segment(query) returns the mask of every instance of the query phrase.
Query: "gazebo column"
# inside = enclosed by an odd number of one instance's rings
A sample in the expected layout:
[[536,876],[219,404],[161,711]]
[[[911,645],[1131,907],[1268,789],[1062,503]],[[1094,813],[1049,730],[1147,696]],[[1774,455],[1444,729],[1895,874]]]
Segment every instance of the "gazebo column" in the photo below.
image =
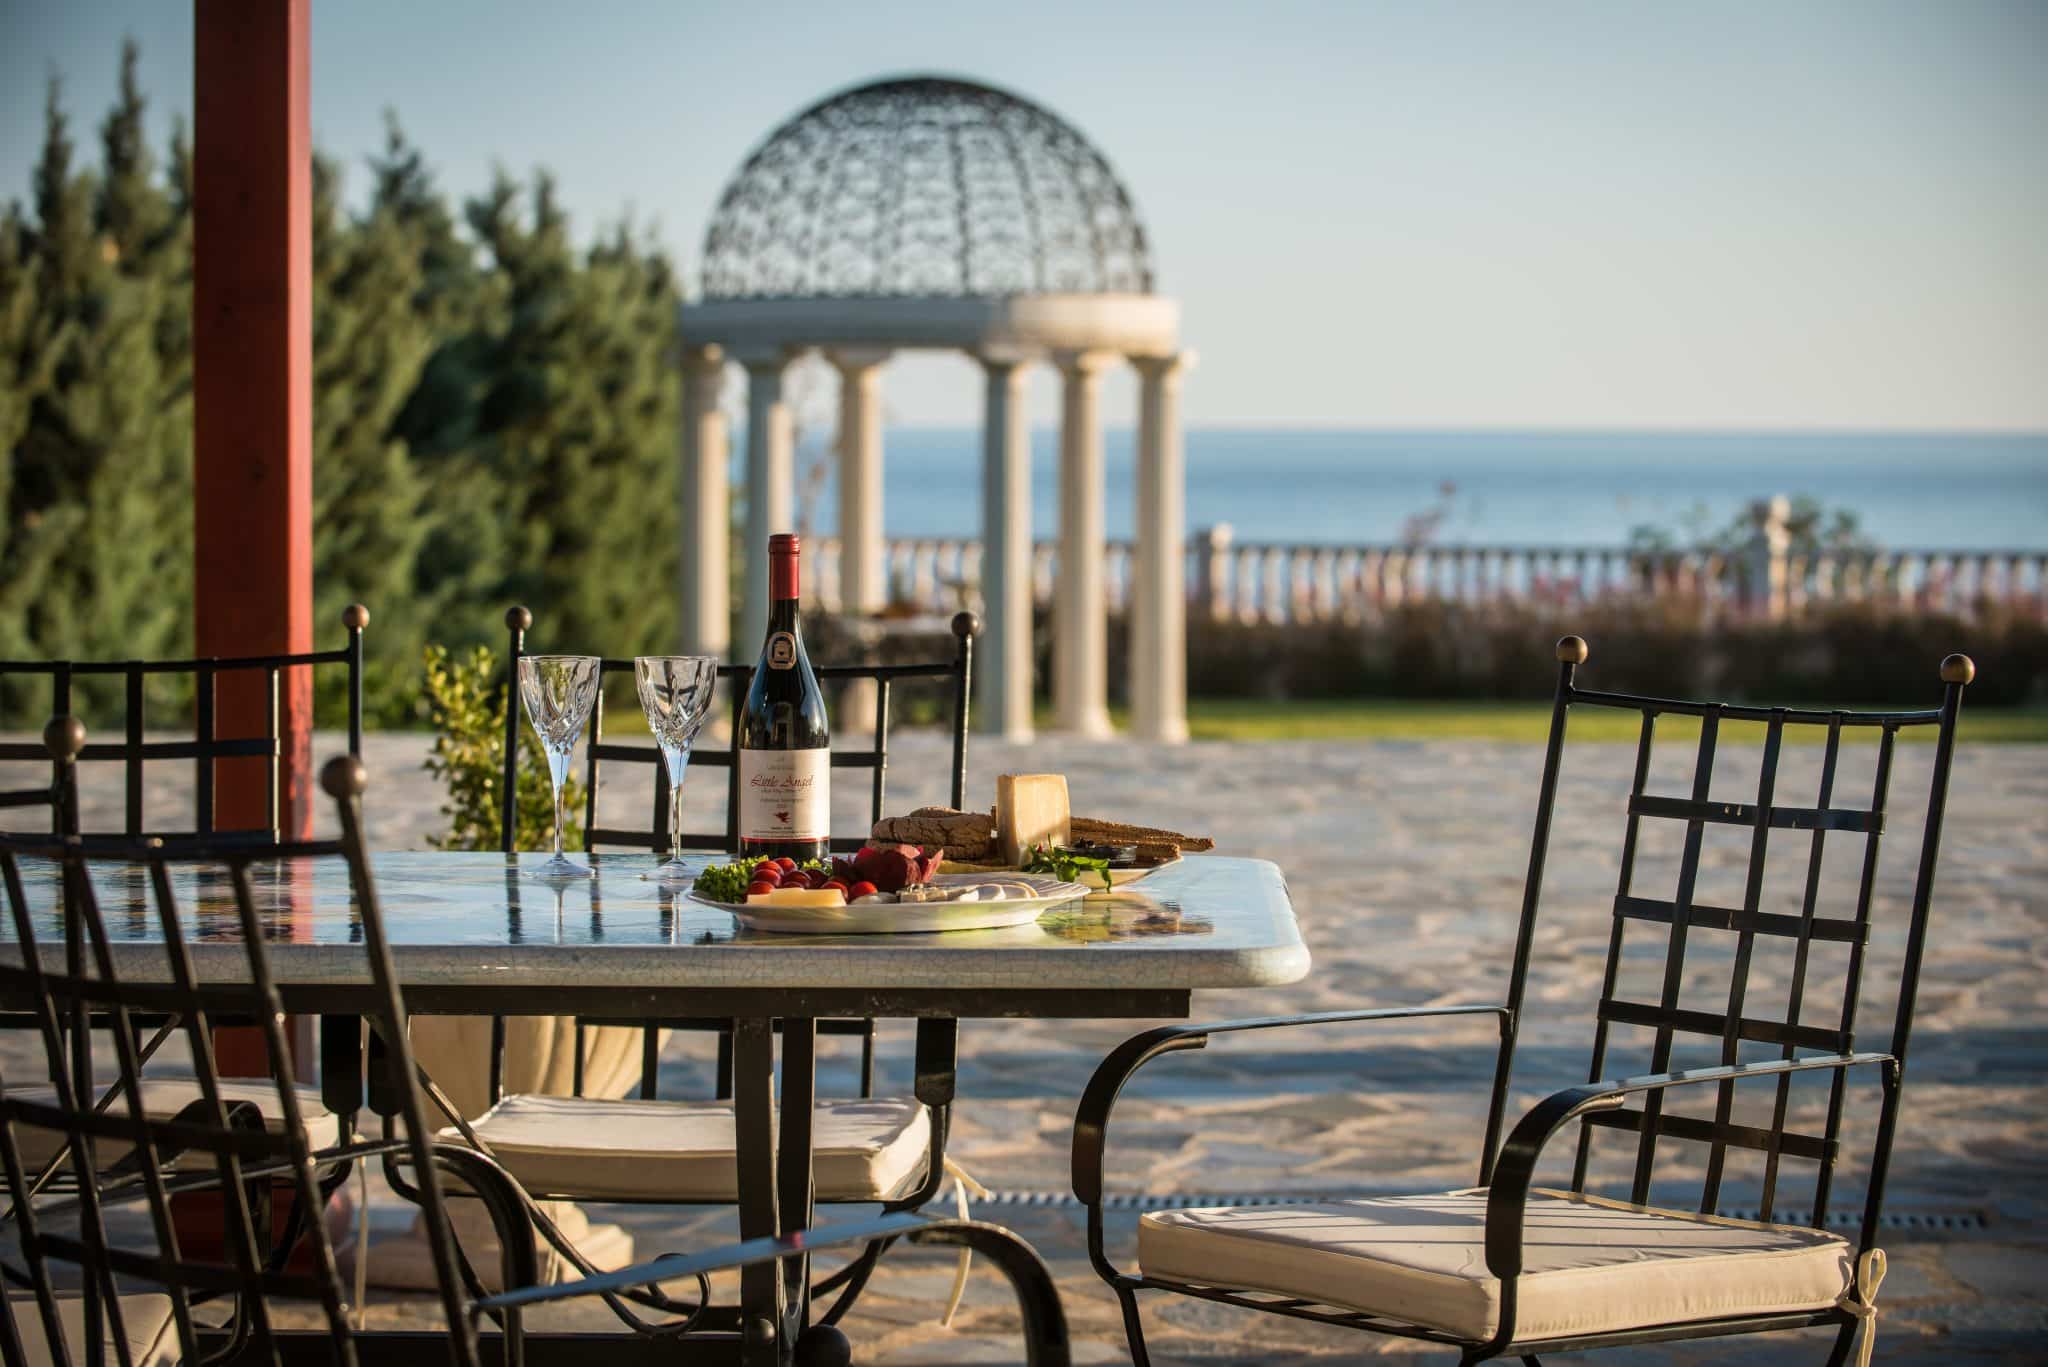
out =
[[1101,373],[1117,358],[1107,351],[1062,352],[1058,362],[1063,378],[1063,396],[1059,488],[1061,521],[1054,624],[1055,712],[1059,729],[1086,737],[1108,736],[1111,730],[1107,707],[1107,629],[1105,579],[1103,446],[1099,418]]
[[1136,475],[1137,538],[1128,653],[1132,732],[1139,739],[1178,744],[1186,740],[1185,461],[1179,406],[1181,379],[1193,356],[1186,352],[1171,356],[1134,359],[1141,378]]
[[856,614],[874,613],[886,605],[888,588],[884,574],[882,496],[882,413],[880,401],[880,368],[892,353],[881,349],[847,349],[831,351],[830,360],[840,375],[839,462],[840,610]]
[[1013,741],[1028,741],[1033,735],[1033,603],[1031,573],[1032,549],[1029,440],[1023,398],[1026,361],[1018,355],[984,353],[979,356],[986,378],[984,430],[981,584],[984,622],[975,663],[976,699],[972,716],[977,729]]
[[747,493],[745,576],[738,652],[751,655],[764,637],[769,614],[767,574],[767,541],[771,534],[790,530],[793,514],[794,466],[794,435],[792,418],[782,394],[790,354],[778,348],[739,356],[748,376]]
[[680,650],[725,658],[731,643],[729,444],[726,421],[719,402],[724,372],[724,355],[717,346],[685,346],[682,370],[682,421],[679,488],[681,503],[679,527],[684,543],[680,560]]

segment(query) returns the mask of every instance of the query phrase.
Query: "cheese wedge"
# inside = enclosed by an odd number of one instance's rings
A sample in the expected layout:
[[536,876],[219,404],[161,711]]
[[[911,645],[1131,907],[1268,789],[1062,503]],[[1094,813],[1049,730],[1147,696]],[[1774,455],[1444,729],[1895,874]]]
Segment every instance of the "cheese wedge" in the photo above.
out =
[[748,904],[790,907],[837,907],[847,905],[843,894],[838,888],[813,889],[777,888],[765,894],[749,894],[746,899]]
[[1017,868],[1033,845],[1051,846],[1069,844],[1071,814],[1067,781],[1061,774],[1015,774],[999,776],[996,781],[996,839],[1006,866]]

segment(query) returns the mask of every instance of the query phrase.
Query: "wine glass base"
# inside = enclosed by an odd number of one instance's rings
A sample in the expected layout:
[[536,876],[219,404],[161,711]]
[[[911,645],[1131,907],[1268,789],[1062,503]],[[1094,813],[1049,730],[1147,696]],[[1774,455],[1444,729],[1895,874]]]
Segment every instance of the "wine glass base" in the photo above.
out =
[[697,876],[697,870],[681,859],[672,858],[639,875],[643,880],[672,884],[694,883]]
[[593,878],[597,872],[591,866],[574,862],[558,854],[544,863],[525,871],[525,877],[541,881],[558,882]]

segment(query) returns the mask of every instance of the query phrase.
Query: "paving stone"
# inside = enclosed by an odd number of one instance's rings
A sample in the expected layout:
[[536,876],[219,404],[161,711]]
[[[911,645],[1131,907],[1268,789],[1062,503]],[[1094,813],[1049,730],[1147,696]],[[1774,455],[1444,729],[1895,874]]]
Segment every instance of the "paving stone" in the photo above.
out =
[[2042,1278],[2048,1271],[2048,1251],[2043,1248],[2015,1248],[1998,1244],[1966,1244],[1959,1242],[1942,1251],[1942,1266],[1950,1275],[1989,1301],[2040,1301],[2042,1297]]
[[[1029,746],[970,744],[970,793],[986,793],[996,773],[1024,769],[1065,771],[1079,809],[1214,834],[1225,852],[1276,859],[1284,868],[1316,966],[1307,981],[1279,991],[1207,993],[1194,1004],[1198,1017],[1499,998],[1512,944],[1542,751],[1536,746],[1481,741],[1198,743],[1175,749],[1050,737]],[[1890,1177],[1890,1209],[1988,1213],[1983,1233],[1885,1232],[1893,1266],[1877,1350],[1879,1362],[2039,1361],[2048,1314],[2048,898],[2048,748],[1959,745],[1905,1114]],[[1470,1185],[1476,1169],[1496,1040],[1488,1020],[1422,1025],[1363,1024],[1246,1036],[1158,1062],[1127,1092],[1111,1134],[1112,1190],[1218,1193],[1276,1190],[1410,1191]],[[1547,871],[1511,1110],[1586,1077],[1588,1012],[1606,949],[1633,746],[1591,744],[1571,754]],[[954,1153],[993,1186],[1065,1192],[1073,1105],[1102,1054],[1144,1022],[966,1022]],[[943,1259],[890,1257],[847,1324],[866,1362],[1021,1361],[1001,1283],[982,1274],[957,1330],[931,1328],[947,1279]],[[1379,1356],[1441,1362],[1443,1351],[1203,1303],[1149,1295],[1144,1302],[1159,1367],[1307,1367]],[[1932,746],[1899,746],[1858,1045],[1882,1049],[1891,1016]],[[1054,1266],[1083,1362],[1124,1361],[1115,1301],[1087,1265],[1076,1211],[990,1206],[982,1214],[1018,1229]],[[381,848],[420,847],[441,822],[422,735],[370,734],[370,839]],[[1824,1333],[1631,1349],[1630,1365],[1821,1361]],[[629,1227],[647,1252],[729,1239],[726,1215],[665,1207],[602,1212]],[[945,742],[934,734],[908,733],[892,744],[891,806],[945,801]],[[1836,1209],[1860,1201],[1877,1094],[1866,1079],[1851,1091]],[[663,1057],[664,1094],[703,1095],[713,1075],[708,1040],[677,1034]],[[1740,899],[1747,833],[1717,830],[1705,850],[1702,895]],[[1853,906],[1861,847],[1834,835],[1822,867],[1821,913],[1844,916]],[[1636,885],[1649,896],[1675,879],[1678,834],[1646,830]],[[1798,910],[1805,851],[1779,840],[1764,894],[1772,908]],[[1724,936],[1694,936],[1687,988],[1725,991],[1730,950]],[[1754,739],[1725,740],[1713,795],[1753,798]],[[1631,928],[1625,981],[1654,995],[1663,963],[1662,936]],[[119,769],[89,766],[83,797],[88,822],[119,818]],[[909,1029],[885,1022],[879,1053],[884,1088],[909,1086]],[[149,809],[167,826],[190,804],[180,766],[160,766]],[[1812,793],[1822,753],[1819,746],[1787,748],[1778,792]],[[1789,974],[1760,950],[1752,997],[1757,1011],[1782,1010]],[[1663,746],[1652,765],[1652,791],[1685,792],[1691,746]],[[648,794],[616,781],[600,796],[601,820],[642,821]],[[1876,747],[1844,746],[1838,791],[1868,791]],[[434,1323],[434,1303],[379,1295],[377,1322]],[[1826,1113],[1826,1085],[1792,1090],[1794,1123],[1817,1130]],[[694,779],[684,795],[691,821],[715,822],[722,793]],[[1787,1162],[1780,1200],[1798,1206],[1810,1198],[1810,1165]],[[835,1042],[820,1075],[824,1087],[850,1088],[853,1066]],[[1633,1140],[1608,1135],[1594,1152],[1611,1174],[1632,1157]],[[1645,1040],[1616,1031],[1618,1071],[1639,1071]],[[1729,1201],[1754,1201],[1758,1171],[1731,1164]],[[1674,1143],[1667,1175],[1698,1178],[1702,1155]],[[1111,1215],[1111,1254],[1127,1259],[1135,1217]],[[551,1322],[602,1328],[602,1306],[550,1312]],[[1840,972],[1835,948],[1816,949],[1816,974]],[[849,788],[837,796],[849,821],[865,797]],[[0,764],[0,788],[37,775]],[[1808,1005],[1818,1015],[1836,1009],[1831,987]],[[1675,1179],[1658,1189],[1693,1202]]]

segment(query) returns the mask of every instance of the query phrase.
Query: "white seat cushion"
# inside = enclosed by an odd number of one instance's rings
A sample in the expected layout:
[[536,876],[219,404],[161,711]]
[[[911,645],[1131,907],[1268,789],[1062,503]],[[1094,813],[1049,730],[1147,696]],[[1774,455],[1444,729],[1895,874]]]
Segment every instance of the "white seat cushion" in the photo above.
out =
[[[527,1094],[507,1097],[473,1123],[473,1128],[502,1164],[530,1191],[571,1198],[631,1200],[658,1199],[722,1203],[736,1200],[735,1119],[731,1102],[616,1100]],[[911,1188],[922,1175],[931,1137],[927,1108],[909,1098],[820,1099],[814,1114],[815,1183],[820,1200],[865,1201],[890,1199]],[[440,1132],[442,1140],[461,1141],[453,1128]]]
[[[144,1077],[141,1086],[145,1114],[155,1121],[168,1121],[202,1095],[197,1080],[189,1077]],[[271,1134],[282,1134],[284,1125],[277,1089],[268,1079],[221,1078],[218,1089],[224,1103],[244,1101],[257,1105]],[[339,1143],[340,1119],[326,1109],[317,1088],[301,1086],[294,1089],[311,1146],[317,1150]],[[25,1166],[32,1170],[40,1168],[58,1149],[64,1137],[57,1131],[17,1124],[16,1136]],[[9,1089],[8,1097],[54,1107],[57,1103],[56,1089],[48,1084]],[[129,1145],[104,1139],[95,1142],[95,1152],[102,1167],[120,1159],[129,1149]],[[118,1095],[108,1109],[110,1117],[127,1116],[127,1097]],[[94,1097],[104,1093],[111,1083],[96,1083]]]
[[[1675,1212],[1540,1189],[1532,1192],[1526,1218],[1515,1336],[1523,1341],[1745,1314],[1809,1310],[1835,1305],[1851,1285],[1852,1254],[1846,1240],[1820,1231]],[[1147,1214],[1139,1226],[1139,1260],[1145,1275],[1207,1286],[1277,1293],[1444,1330],[1474,1340],[1488,1339],[1498,1327],[1500,1284],[1485,1268],[1485,1190],[1443,1194],[1294,1206],[1193,1209]]]
[[[134,1367],[168,1367],[181,1357],[169,1297],[160,1293],[119,1296],[120,1314]],[[56,1361],[46,1337],[40,1311],[32,1292],[9,1290],[8,1305],[22,1342],[27,1367],[43,1367]],[[58,1293],[56,1307],[69,1361],[76,1367],[86,1361],[84,1301],[74,1293]],[[118,1363],[110,1319],[102,1318],[108,1364]]]

